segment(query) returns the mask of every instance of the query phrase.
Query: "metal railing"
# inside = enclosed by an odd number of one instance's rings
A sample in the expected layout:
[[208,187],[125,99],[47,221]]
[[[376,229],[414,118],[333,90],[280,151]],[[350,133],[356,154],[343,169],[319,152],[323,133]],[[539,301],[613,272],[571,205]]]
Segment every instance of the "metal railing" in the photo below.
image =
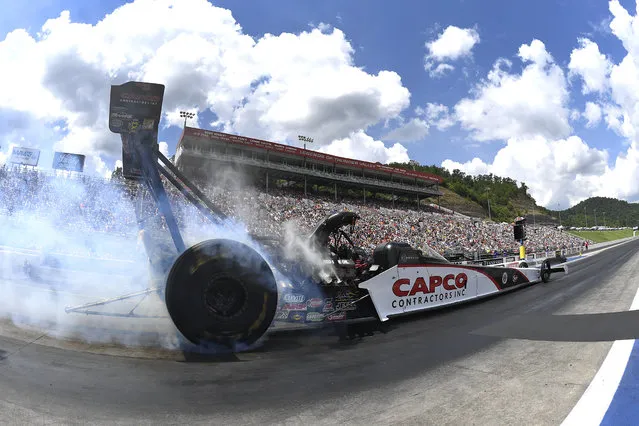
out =
[[274,169],[274,170],[285,171],[327,179],[338,180],[346,182],[378,186],[387,188],[413,192],[431,196],[442,195],[442,193],[437,190],[381,180],[374,178],[369,178],[352,175],[333,173],[280,163],[268,162],[264,160],[218,153],[211,151],[180,147],[176,155],[176,162],[183,152],[214,160],[237,163]]

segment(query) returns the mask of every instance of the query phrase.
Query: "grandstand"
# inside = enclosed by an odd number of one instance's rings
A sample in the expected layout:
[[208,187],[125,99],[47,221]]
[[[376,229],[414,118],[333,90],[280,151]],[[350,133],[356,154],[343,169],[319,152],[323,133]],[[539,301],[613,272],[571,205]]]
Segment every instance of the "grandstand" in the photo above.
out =
[[325,187],[331,185],[335,200],[338,200],[338,192],[351,189],[362,193],[362,197],[366,200],[366,193],[390,195],[392,200],[400,196],[416,201],[418,206],[423,199],[444,195],[438,190],[443,178],[432,174],[396,168],[376,163],[356,160],[330,155],[307,149],[219,132],[189,127],[185,127],[178,143],[174,163],[178,169],[188,177],[195,180],[208,180],[212,175],[211,171],[221,166],[239,168],[256,184],[262,185],[266,193],[276,180],[283,180],[303,185],[305,196],[308,188],[316,185]]

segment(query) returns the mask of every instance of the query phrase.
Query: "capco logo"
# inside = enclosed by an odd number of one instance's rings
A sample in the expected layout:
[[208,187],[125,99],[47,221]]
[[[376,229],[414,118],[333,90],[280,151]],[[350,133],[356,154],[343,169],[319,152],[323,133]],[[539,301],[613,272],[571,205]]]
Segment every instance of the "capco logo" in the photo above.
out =
[[443,286],[444,289],[448,291],[465,288],[468,281],[468,277],[464,272],[456,275],[452,274],[449,274],[443,277],[434,275],[429,277],[428,285],[423,277],[418,277],[412,285],[410,279],[406,278],[400,279],[393,284],[392,289],[394,295],[398,297],[413,296],[419,293],[426,294],[433,293],[439,286]]

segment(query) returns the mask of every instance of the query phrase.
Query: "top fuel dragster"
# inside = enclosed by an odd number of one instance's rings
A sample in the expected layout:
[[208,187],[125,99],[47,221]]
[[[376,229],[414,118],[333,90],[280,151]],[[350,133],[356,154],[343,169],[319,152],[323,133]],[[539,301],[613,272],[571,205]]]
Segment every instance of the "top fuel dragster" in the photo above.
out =
[[[164,90],[164,85],[134,82],[111,87],[110,130],[122,135],[124,177],[142,181],[152,196],[160,216],[174,243],[174,251],[159,250],[154,237],[145,237],[144,242],[156,278],[165,283],[161,287],[168,312],[175,326],[186,339],[196,344],[221,344],[233,348],[254,344],[276,321],[302,323],[341,323],[368,318],[383,322],[395,316],[476,299],[535,282],[547,282],[553,272],[568,272],[564,265],[551,266],[547,261],[537,268],[491,267],[453,264],[428,247],[416,248],[401,242],[382,242],[371,253],[355,245],[352,236],[359,217],[356,213],[346,211],[333,214],[321,222],[305,241],[309,250],[315,253],[314,260],[286,257],[282,244],[275,240],[254,238],[251,246],[231,239],[210,239],[186,248],[162,182],[161,175],[213,222],[222,226],[227,218],[158,150],[157,135]],[[150,228],[148,218],[138,217],[140,229],[149,236],[159,231]]]

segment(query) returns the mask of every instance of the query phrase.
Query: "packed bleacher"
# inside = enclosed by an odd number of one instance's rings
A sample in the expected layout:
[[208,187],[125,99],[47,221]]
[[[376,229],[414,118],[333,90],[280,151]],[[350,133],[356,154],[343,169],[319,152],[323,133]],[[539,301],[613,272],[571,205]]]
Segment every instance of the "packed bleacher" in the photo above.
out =
[[[292,190],[272,189],[267,193],[245,188],[233,190],[208,186],[200,181],[200,187],[224,213],[244,224],[250,232],[260,235],[283,236],[285,223],[291,223],[305,236],[327,215],[342,210],[356,211],[362,217],[356,229],[355,242],[360,246],[371,249],[381,242],[391,240],[407,242],[418,247],[427,245],[442,253],[451,251],[463,252],[468,257],[478,254],[499,255],[518,252],[518,243],[513,240],[512,224],[499,223],[448,213],[426,206],[391,204],[387,202],[341,198],[336,201],[332,197],[319,195],[303,195]],[[134,239],[137,231],[134,206],[136,197],[144,192],[134,184],[85,176],[28,170],[10,169],[3,165],[0,169],[0,215],[16,220],[28,214],[30,218],[41,217],[70,232],[97,232]],[[527,252],[577,247],[583,244],[583,240],[553,227],[528,228]],[[204,221],[204,218],[184,213],[188,208],[181,195],[171,189],[169,194],[176,206],[180,221]],[[150,209],[143,214],[153,216],[154,208],[152,203],[145,203]],[[32,242],[35,248],[40,248],[36,242]]]

